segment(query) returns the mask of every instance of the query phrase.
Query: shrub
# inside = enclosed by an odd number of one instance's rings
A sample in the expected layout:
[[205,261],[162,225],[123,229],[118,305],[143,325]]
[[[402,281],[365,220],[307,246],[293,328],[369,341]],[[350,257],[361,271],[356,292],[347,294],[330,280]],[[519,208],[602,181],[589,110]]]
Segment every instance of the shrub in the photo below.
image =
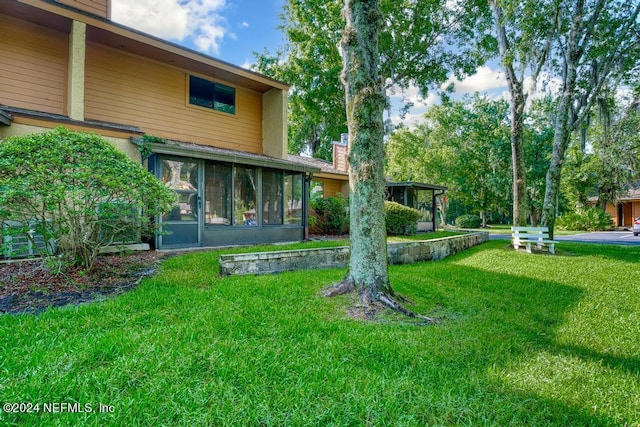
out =
[[481,219],[479,216],[471,214],[466,214],[460,216],[456,218],[455,223],[456,226],[462,228],[476,228],[480,227],[481,223]]
[[[139,164],[130,159],[104,139],[96,135],[76,132],[60,127],[53,131],[25,136],[10,137],[0,143],[0,222],[9,220],[13,229],[23,233],[30,230],[42,236],[45,242],[57,239],[59,249],[66,255],[65,260],[90,270],[101,248],[123,240],[137,239],[142,235],[149,235],[156,230],[151,218],[169,209],[175,201],[175,195]],[[48,244],[38,248],[42,255],[52,255],[52,249]]]
[[311,200],[310,205],[311,205],[309,222],[310,232],[314,234],[343,234],[349,231],[348,199],[344,198],[339,192],[335,197],[322,198],[318,198]]
[[387,234],[392,235],[409,235],[414,234],[417,230],[417,222],[420,214],[417,210],[395,202],[387,201],[384,202],[385,214],[385,222]]
[[567,213],[559,217],[556,221],[556,228],[563,230],[573,230],[596,231],[612,230],[614,226],[614,221],[609,214],[597,208],[593,207],[593,208],[582,209],[574,213]]

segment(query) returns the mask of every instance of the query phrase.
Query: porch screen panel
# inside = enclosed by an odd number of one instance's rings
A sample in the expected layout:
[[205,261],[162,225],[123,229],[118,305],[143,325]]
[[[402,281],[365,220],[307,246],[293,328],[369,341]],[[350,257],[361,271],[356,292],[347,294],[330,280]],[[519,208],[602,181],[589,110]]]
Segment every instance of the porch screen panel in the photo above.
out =
[[263,169],[262,176],[262,197],[263,213],[262,220],[264,225],[281,225],[283,221],[283,214],[282,210],[283,200],[283,175],[282,171],[275,170]]
[[177,196],[177,205],[173,207],[171,211],[163,216],[163,221],[196,221],[198,217],[198,208],[197,204],[198,190],[198,178],[197,174],[198,168],[198,164],[194,162],[173,160],[162,160],[162,181],[165,186],[175,191]]
[[284,189],[285,195],[285,223],[298,225],[302,224],[303,198],[303,175],[300,173],[286,172],[285,177]]
[[257,201],[257,187],[256,170],[253,168],[235,166],[234,171],[234,225],[239,226],[254,226],[258,225],[257,210],[256,211]]
[[231,225],[232,221],[232,170],[231,165],[220,163],[207,163],[205,170],[205,185],[204,189],[205,195],[205,224],[217,226],[220,225]]
[[429,222],[433,220],[433,190],[416,190],[415,207],[420,214],[419,221]]

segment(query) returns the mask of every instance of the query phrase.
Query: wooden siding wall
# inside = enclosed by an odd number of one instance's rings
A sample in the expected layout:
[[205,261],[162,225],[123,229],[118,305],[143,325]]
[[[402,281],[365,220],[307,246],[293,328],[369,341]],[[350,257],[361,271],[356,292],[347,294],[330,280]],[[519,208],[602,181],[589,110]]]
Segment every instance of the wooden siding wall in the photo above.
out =
[[[342,181],[332,179],[322,178],[323,186],[323,194],[324,198],[335,197],[337,193],[342,193]],[[343,196],[347,196],[344,193]]]
[[0,104],[56,114],[65,114],[68,59],[68,35],[14,19],[5,15],[0,15]]
[[85,119],[96,120],[139,126],[146,134],[182,141],[262,154],[262,95],[236,86],[236,114],[232,115],[187,105],[187,71],[152,61],[89,42],[86,51]]
[[109,18],[109,0],[57,0],[58,3],[65,4],[73,7],[90,13],[96,15],[100,16],[104,18]]

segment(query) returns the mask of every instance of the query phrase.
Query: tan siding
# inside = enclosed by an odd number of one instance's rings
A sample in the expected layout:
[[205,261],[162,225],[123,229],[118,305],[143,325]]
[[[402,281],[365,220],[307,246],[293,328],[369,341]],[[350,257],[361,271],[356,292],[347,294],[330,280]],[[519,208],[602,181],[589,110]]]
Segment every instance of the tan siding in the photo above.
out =
[[65,100],[68,52],[68,35],[44,28],[0,14],[0,103],[7,105],[55,114],[65,114]]
[[323,194],[325,198],[330,197],[335,197],[337,193],[340,193],[342,185],[341,181],[329,179],[323,179]]
[[614,221],[615,226],[621,226],[621,224],[618,224],[618,215],[617,206],[615,206],[611,204],[607,204],[605,208],[605,211],[611,216]]
[[60,3],[68,5],[78,9],[83,10],[92,14],[100,16],[106,18],[108,17],[108,0],[56,0]]
[[124,53],[92,43],[88,43],[86,59],[85,115],[87,119],[113,122],[138,126],[148,134],[183,141],[262,154],[262,99],[260,94],[242,88],[236,87],[236,114],[232,115],[186,105],[187,71],[165,65]]
[[632,226],[634,218],[633,213],[633,203],[625,203],[624,206],[623,217],[624,215],[624,222],[623,226]]

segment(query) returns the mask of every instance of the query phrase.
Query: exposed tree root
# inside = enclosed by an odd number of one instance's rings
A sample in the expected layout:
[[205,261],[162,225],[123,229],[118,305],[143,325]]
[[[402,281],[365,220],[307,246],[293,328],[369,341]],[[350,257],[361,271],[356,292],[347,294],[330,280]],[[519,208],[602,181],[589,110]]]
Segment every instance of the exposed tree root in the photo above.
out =
[[423,324],[435,323],[437,321],[432,318],[422,315],[416,313],[407,309],[393,298],[385,293],[379,293],[378,296],[378,301],[391,310],[399,312],[409,317],[413,318],[420,319]]
[[355,287],[353,282],[348,280],[344,280],[339,282],[324,289],[322,292],[324,297],[331,297],[335,296],[348,294],[354,292],[355,292]]
[[[424,325],[438,322],[438,320],[419,314],[407,309],[401,302],[412,304],[412,300],[397,294],[392,296],[386,293],[378,293],[374,298],[368,297],[360,299],[363,304],[348,310],[353,317],[363,318],[367,320],[373,320],[380,309],[385,308],[412,318],[419,320],[418,325]],[[344,280],[324,289],[322,293],[324,297],[331,297],[340,295],[344,295],[356,292],[356,288],[353,282],[348,280]]]

